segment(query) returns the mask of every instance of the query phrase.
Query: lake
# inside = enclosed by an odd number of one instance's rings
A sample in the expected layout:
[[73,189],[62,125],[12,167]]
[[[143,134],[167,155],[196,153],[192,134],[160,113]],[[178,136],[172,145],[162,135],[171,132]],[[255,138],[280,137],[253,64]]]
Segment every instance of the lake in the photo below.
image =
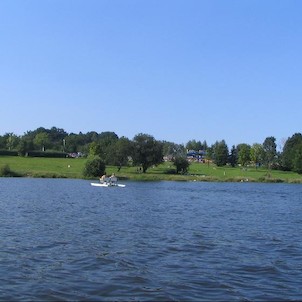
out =
[[91,187],[90,181],[63,179],[0,178],[0,238],[1,242],[0,257],[0,300],[11,301],[71,301],[78,300],[101,301],[184,301],[239,301],[302,300],[302,185],[288,184],[175,182],[125,182],[126,188]]

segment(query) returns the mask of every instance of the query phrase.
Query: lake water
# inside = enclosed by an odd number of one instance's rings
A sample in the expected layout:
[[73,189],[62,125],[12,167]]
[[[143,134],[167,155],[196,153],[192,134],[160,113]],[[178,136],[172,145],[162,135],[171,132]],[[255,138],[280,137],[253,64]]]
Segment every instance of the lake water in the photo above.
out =
[[302,300],[302,185],[237,183],[169,182],[126,182],[126,188],[110,188],[92,187],[89,181],[78,180],[10,178],[0,178],[0,300],[45,301],[59,300],[64,301],[84,300],[95,301],[155,301],[203,301],[241,301]]

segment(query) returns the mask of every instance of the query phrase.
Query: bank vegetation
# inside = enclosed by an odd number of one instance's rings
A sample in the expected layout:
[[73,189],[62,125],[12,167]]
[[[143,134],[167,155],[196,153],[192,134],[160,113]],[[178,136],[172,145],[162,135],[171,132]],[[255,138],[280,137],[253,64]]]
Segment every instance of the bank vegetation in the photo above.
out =
[[[114,172],[119,174],[121,178],[136,180],[182,180],[205,181],[240,181],[283,182],[300,182],[302,171],[302,133],[295,133],[285,141],[282,150],[277,151],[276,140],[273,136],[266,138],[263,142],[251,144],[241,143],[230,148],[224,140],[218,141],[209,146],[206,141],[190,140],[184,145],[166,141],[156,140],[152,135],[141,133],[135,135],[133,139],[118,137],[116,133],[108,131],[98,133],[93,131],[85,134],[81,133],[68,133],[62,129],[54,127],[47,129],[40,127],[33,131],[28,131],[20,136],[10,132],[0,136],[0,176],[62,177],[81,178],[98,177],[100,172]],[[101,171],[96,167],[102,167]]]

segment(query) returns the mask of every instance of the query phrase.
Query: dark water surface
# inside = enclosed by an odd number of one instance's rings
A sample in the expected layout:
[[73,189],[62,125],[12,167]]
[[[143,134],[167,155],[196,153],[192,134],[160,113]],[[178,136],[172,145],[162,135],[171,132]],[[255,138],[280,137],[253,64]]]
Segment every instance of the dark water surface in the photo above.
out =
[[302,300],[302,185],[237,183],[169,182],[126,182],[126,188],[108,188],[92,187],[88,181],[80,180],[36,179],[14,179],[0,178],[0,300],[44,301],[61,300],[142,301],[146,300],[207,301],[253,301]]

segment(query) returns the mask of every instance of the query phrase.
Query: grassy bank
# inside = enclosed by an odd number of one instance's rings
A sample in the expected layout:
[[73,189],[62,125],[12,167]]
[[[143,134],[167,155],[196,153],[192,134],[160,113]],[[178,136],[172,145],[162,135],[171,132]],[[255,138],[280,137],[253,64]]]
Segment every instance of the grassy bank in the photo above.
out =
[[81,178],[85,160],[81,159],[63,158],[49,158],[27,157],[20,157],[0,156],[0,166],[8,165],[11,170],[16,173],[22,176],[27,177],[48,177],[71,178]]
[[[268,172],[266,169],[259,169],[251,168],[243,169],[239,167],[234,168],[230,167],[218,167],[211,165],[196,163],[191,163],[188,175],[182,175],[170,174],[175,169],[171,163],[164,163],[158,166],[148,169],[146,173],[139,173],[136,167],[123,167],[118,173],[116,167],[108,166],[107,171],[108,174],[115,172],[120,179],[139,180],[167,180],[190,181],[227,181],[238,182],[242,181],[257,182],[275,182],[302,183],[302,175],[293,172],[275,171]],[[83,178],[82,173],[86,159],[58,158],[40,158],[0,156],[0,168],[6,166],[12,171],[12,175],[17,175],[25,177],[44,177],[51,178],[55,177],[62,178]]]

